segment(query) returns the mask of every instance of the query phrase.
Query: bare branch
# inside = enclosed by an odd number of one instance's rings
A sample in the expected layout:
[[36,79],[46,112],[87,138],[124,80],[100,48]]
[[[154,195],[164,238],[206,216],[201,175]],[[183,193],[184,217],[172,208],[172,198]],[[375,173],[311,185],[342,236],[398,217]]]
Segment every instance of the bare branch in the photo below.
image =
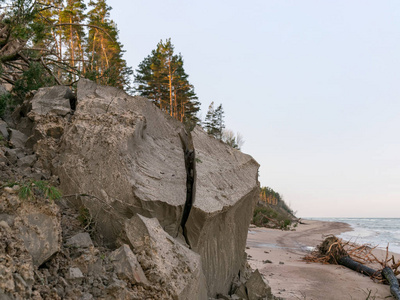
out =
[[43,59],[43,57],[41,57],[41,63],[42,65],[48,72],[56,81],[58,85],[62,85],[62,84],[59,79],[55,76],[51,70],[46,64]]

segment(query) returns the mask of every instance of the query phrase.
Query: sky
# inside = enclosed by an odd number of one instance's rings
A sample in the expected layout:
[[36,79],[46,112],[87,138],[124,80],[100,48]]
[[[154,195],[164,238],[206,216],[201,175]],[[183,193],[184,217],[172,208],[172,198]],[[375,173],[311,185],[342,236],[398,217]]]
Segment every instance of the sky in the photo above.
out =
[[111,17],[117,23],[127,62],[134,69],[156,46],[161,39],[171,38],[177,53],[181,53],[184,59],[184,67],[202,105],[203,118],[211,101],[224,106],[226,127],[241,134],[245,141],[242,151],[253,156],[260,165],[260,185],[270,187],[279,192],[299,217],[399,217],[400,209],[400,2],[396,0],[345,0],[325,1],[293,0],[203,1],[181,0],[107,0],[112,9]]

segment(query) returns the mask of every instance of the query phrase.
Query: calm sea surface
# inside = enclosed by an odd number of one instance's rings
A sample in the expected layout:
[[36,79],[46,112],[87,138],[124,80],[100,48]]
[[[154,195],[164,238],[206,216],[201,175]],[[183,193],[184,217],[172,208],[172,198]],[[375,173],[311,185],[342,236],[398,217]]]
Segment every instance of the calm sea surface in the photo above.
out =
[[359,244],[369,244],[385,250],[389,242],[389,250],[396,253],[400,253],[400,218],[311,218],[316,220],[348,223],[353,229],[353,231],[342,233],[339,237],[345,240],[350,240]]

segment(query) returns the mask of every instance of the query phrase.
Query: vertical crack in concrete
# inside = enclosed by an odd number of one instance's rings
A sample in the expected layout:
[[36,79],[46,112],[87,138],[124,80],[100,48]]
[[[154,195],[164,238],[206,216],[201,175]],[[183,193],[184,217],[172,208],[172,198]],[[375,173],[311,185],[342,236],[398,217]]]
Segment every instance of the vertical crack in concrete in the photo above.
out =
[[195,199],[195,184],[196,174],[195,163],[196,165],[195,156],[195,152],[192,138],[191,134],[186,132],[187,131],[182,130],[179,134],[182,144],[184,155],[186,172],[187,176],[186,183],[186,199],[182,215],[180,226],[184,237],[186,242],[189,246],[191,248],[190,242],[187,235],[186,224],[193,204]]

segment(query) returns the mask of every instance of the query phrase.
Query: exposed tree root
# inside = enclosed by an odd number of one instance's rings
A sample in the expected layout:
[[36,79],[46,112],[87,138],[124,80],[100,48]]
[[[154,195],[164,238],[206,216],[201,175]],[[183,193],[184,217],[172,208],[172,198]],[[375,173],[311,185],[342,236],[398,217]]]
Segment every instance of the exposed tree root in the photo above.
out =
[[[386,253],[386,258],[382,261],[377,259],[375,255],[371,252],[377,247],[371,247],[367,245],[359,245],[341,240],[334,235],[329,236],[319,245],[317,250],[304,258],[305,261],[310,262],[318,262],[328,264],[337,264],[342,265],[362,274],[366,275],[379,282],[390,285],[390,291],[395,298],[400,300],[400,292],[399,283],[400,279],[396,277],[399,273],[400,261],[396,262],[393,256],[389,258],[389,251],[387,246]],[[366,265],[371,263],[377,263],[383,267],[377,270],[376,270]],[[389,262],[392,265],[388,266]]]

